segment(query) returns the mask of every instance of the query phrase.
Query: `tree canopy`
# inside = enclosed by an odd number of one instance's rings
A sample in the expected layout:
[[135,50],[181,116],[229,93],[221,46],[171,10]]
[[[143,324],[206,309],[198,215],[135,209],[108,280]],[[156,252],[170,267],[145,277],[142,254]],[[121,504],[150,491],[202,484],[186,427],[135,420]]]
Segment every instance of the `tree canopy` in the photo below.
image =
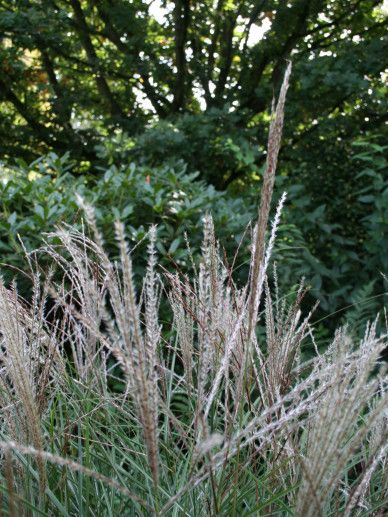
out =
[[183,117],[201,117],[218,113],[231,117],[233,128],[243,131],[249,128],[258,141],[268,122],[268,111],[287,60],[293,60],[294,70],[290,92],[285,150],[291,153],[303,142],[307,145],[315,133],[319,142],[327,132],[336,138],[344,138],[348,132],[357,134],[381,127],[386,118],[383,93],[384,65],[383,55],[387,55],[388,42],[384,37],[387,22],[379,0],[204,0],[196,2],[188,0],[165,1],[121,0],[12,0],[0,2],[0,116],[1,154],[6,157],[31,159],[50,149],[60,153],[69,150],[73,156],[85,160],[93,159],[98,140],[119,128],[132,137],[141,134],[148,125],[157,121],[177,122]]

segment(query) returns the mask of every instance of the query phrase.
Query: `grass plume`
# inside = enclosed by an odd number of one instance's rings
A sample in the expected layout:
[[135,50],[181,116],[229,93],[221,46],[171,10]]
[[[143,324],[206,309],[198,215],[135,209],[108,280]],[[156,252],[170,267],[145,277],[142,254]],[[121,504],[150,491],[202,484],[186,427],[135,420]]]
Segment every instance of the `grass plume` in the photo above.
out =
[[117,255],[112,258],[106,253],[93,209],[79,199],[88,225],[80,231],[65,225],[52,234],[37,255],[44,254],[56,268],[55,274],[32,274],[33,297],[28,303],[19,296],[16,286],[0,284],[0,407],[3,417],[0,424],[0,482],[2,512],[7,515],[234,515],[347,515],[383,512],[387,491],[387,377],[381,354],[387,345],[387,332],[378,330],[377,320],[368,325],[363,339],[356,343],[346,327],[339,329],[326,349],[318,348],[311,319],[314,308],[305,311],[303,304],[307,289],[302,281],[290,301],[280,295],[276,272],[270,276],[271,253],[285,200],[284,194],[275,213],[267,245],[265,240],[284,115],[284,105],[290,71],[288,66],[271,124],[267,162],[257,225],[253,233],[250,272],[246,285],[238,285],[217,241],[211,215],[205,216],[202,254],[191,275],[159,268],[157,257],[157,228],[151,227],[147,235],[148,266],[140,278],[121,222],[115,224]]

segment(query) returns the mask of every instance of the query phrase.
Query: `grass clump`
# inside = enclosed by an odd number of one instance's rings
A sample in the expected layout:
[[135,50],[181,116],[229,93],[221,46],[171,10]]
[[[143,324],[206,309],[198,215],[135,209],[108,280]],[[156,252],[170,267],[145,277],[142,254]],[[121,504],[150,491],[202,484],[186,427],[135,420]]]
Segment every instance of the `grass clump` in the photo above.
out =
[[[48,275],[42,280],[32,259],[30,263],[35,295],[30,303],[21,300],[14,287],[0,287],[0,318],[1,348],[0,391],[1,507],[4,515],[131,515],[237,515],[382,515],[386,498],[387,379],[380,355],[387,344],[386,334],[377,333],[377,321],[369,325],[361,342],[353,343],[345,327],[338,330],[327,350],[306,361],[302,352],[306,342],[315,343],[310,313],[303,317],[300,306],[307,291],[302,284],[290,304],[279,295],[275,272],[273,282],[268,279],[268,266],[284,196],[278,208],[267,245],[265,239],[281,132],[289,71],[285,79],[271,125],[267,169],[257,224],[252,236],[251,274],[246,286],[235,285],[231,268],[224,263],[210,215],[205,218],[201,262],[190,277],[159,268],[156,255],[157,227],[149,230],[148,265],[141,290],[135,288],[131,253],[121,223],[114,227],[121,257],[113,263],[106,252],[91,207],[83,206],[92,236],[65,226],[50,234],[41,250],[63,275]],[[159,306],[161,299],[169,301],[171,320],[160,321]]]

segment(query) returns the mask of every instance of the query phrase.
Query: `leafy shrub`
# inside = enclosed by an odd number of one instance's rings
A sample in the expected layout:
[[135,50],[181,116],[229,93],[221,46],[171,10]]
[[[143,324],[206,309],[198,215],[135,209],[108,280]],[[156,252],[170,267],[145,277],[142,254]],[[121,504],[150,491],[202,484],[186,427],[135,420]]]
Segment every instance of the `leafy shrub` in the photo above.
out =
[[[320,201],[326,201],[317,206],[317,198],[308,183],[304,184],[298,183],[291,184],[293,176],[279,176],[277,186],[280,191],[284,189],[288,192],[288,203],[285,210],[285,219],[288,224],[285,234],[285,248],[289,245],[295,249],[290,256],[285,249],[282,267],[290,276],[294,270],[299,275],[305,275],[323,310],[327,313],[334,313],[338,311],[338,316],[343,316],[343,309],[357,301],[359,311],[364,315],[363,322],[385,306],[388,286],[383,274],[388,270],[388,260],[385,251],[388,244],[388,185],[386,151],[388,147],[379,145],[368,139],[354,141],[351,157],[354,169],[352,182],[345,192],[334,192]],[[363,292],[364,298],[360,297]]]
[[[108,248],[113,253],[118,252],[111,230],[113,222],[118,219],[126,224],[132,245],[140,244],[147,232],[150,224],[159,224],[158,250],[161,256],[161,264],[165,265],[174,262],[180,267],[187,267],[190,255],[185,247],[185,231],[195,236],[191,243],[193,255],[197,255],[201,246],[200,230],[205,212],[212,211],[217,229],[224,238],[229,251],[234,248],[252,215],[242,199],[231,198],[198,180],[195,173],[188,174],[184,163],[179,163],[174,166],[150,167],[137,165],[132,163],[118,167],[114,164],[97,179],[89,176],[75,176],[70,173],[71,163],[66,156],[61,158],[52,153],[28,166],[22,163],[17,167],[4,168],[0,185],[1,212],[0,225],[0,244],[4,262],[23,269],[23,250],[19,237],[28,251],[40,246],[45,234],[62,222],[80,226],[81,219],[76,198],[76,193],[95,206],[97,221],[103,232]],[[139,258],[139,272],[145,266]]]
[[105,142],[98,147],[100,158],[115,161],[129,160],[152,167],[157,167],[161,164],[175,165],[179,161],[186,163],[189,172],[199,171],[200,178],[213,185],[218,189],[223,189],[230,183],[240,178],[246,179],[260,171],[259,158],[265,158],[263,149],[257,148],[257,135],[254,130],[244,127],[241,116],[236,113],[230,113],[228,109],[220,109],[212,108],[205,113],[195,114],[184,114],[174,121],[161,121],[137,136],[130,139],[119,133],[114,137],[115,145]]
[[387,171],[388,167],[387,156],[388,145],[382,146],[372,141],[364,140],[354,141],[354,146],[361,151],[356,154],[353,158],[363,165],[355,178],[365,185],[357,191],[357,201],[360,208],[360,213],[364,212],[361,221],[364,231],[364,238],[362,242],[364,246],[364,253],[368,260],[368,267],[372,270],[378,270],[383,272],[388,270],[388,257],[385,251],[388,246],[388,182]]

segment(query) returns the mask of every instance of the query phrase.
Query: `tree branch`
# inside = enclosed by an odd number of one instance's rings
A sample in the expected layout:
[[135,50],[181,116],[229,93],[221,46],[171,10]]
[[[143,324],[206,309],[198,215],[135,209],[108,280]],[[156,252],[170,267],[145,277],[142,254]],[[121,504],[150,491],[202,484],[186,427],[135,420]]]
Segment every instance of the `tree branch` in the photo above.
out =
[[209,84],[213,79],[213,72],[215,57],[215,51],[219,36],[222,17],[222,11],[224,0],[218,0],[215,16],[216,16],[214,31],[211,39],[211,43],[209,49],[207,69],[208,80]]
[[4,79],[0,76],[0,88],[2,92],[5,99],[13,105],[20,115],[21,115],[31,128],[44,142],[52,144],[52,139],[47,128],[32,116],[32,110],[25,105],[17,96],[12,89]]
[[96,83],[98,91],[105,101],[112,116],[121,119],[126,119],[127,117],[124,113],[114,97],[104,76],[101,72],[97,55],[89,35],[89,31],[85,16],[80,3],[79,0],[70,0],[74,13],[77,31],[81,42],[85,50],[89,64],[96,76]]
[[53,110],[56,114],[61,125],[69,130],[70,126],[71,110],[72,108],[68,100],[64,94],[62,87],[57,78],[52,60],[51,60],[48,52],[45,48],[43,42],[37,39],[37,46],[40,51],[43,67],[46,72],[51,86],[55,94],[56,98],[52,103]]
[[250,31],[250,30],[252,26],[257,20],[264,8],[266,3],[266,0],[257,0],[253,8],[251,15],[247,24],[245,28],[246,38],[245,36],[244,44],[242,52],[242,54],[245,54],[247,47]]
[[107,12],[100,1],[93,0],[93,3],[96,8],[99,15],[104,24],[105,29],[104,34],[116,47],[120,52],[127,56],[131,55],[135,60],[142,81],[141,86],[156,112],[160,117],[164,118],[168,113],[165,106],[168,103],[165,97],[160,96],[150,82],[149,73],[145,64],[138,58],[139,48],[131,49],[122,41]]
[[235,13],[231,12],[227,14],[223,30],[223,39],[225,43],[222,49],[221,55],[222,59],[222,63],[220,68],[220,72],[214,94],[215,99],[217,104],[222,104],[222,98],[232,63],[233,55],[233,36],[238,16],[239,16],[243,2],[240,2],[239,7],[237,8]]
[[[285,7],[277,13],[274,23],[279,22],[280,18],[284,15],[291,20],[291,9],[293,9],[298,13],[297,19],[288,38],[283,42],[277,30],[271,43],[266,41],[258,46],[259,54],[257,61],[257,65],[250,70],[246,67],[245,77],[240,77],[237,87],[245,83],[245,91],[242,92],[244,96],[240,103],[241,109],[249,108],[257,112],[264,110],[267,102],[263,99],[258,97],[256,90],[267,65],[272,62],[274,63],[274,69],[273,80],[276,84],[278,76],[281,62],[286,58],[300,38],[304,36],[305,32],[304,27],[306,27],[312,4],[314,0],[301,0],[294,4],[292,8]],[[278,40],[279,44],[275,44]]]
[[186,99],[186,79],[187,71],[185,50],[185,46],[187,38],[187,34],[190,21],[190,0],[176,0],[174,9],[175,31],[175,65],[177,70],[174,88],[174,98],[172,107],[175,112],[181,111],[185,107]]

